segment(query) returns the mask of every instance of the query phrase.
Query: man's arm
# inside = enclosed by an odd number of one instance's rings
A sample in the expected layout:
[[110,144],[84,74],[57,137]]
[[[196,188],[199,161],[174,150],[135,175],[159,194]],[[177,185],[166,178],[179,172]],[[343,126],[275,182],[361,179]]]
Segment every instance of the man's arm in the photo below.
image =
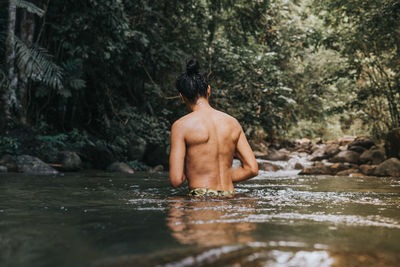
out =
[[253,152],[250,146],[242,129],[241,130],[240,135],[236,147],[236,157],[242,162],[242,166],[232,169],[232,182],[240,182],[251,178],[258,175],[258,164],[256,160]]
[[181,185],[186,179],[184,171],[184,163],[186,148],[184,137],[184,133],[183,135],[184,130],[180,122],[175,122],[171,129],[171,148],[169,162],[169,174],[170,182],[173,187],[177,187]]

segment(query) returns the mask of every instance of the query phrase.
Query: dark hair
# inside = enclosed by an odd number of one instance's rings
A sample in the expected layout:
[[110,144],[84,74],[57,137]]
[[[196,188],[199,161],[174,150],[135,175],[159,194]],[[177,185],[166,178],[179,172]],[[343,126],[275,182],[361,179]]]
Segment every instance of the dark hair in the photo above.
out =
[[208,83],[204,75],[199,73],[199,62],[195,59],[191,59],[186,66],[186,72],[182,73],[181,75],[177,77],[176,82],[176,87],[181,94],[188,100],[193,103],[197,100],[199,96],[207,97],[207,93]]

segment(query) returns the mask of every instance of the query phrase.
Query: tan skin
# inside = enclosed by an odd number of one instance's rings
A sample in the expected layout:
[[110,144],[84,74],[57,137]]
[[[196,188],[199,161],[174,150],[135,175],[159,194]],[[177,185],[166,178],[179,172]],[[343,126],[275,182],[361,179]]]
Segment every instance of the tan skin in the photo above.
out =
[[[170,182],[173,187],[178,187],[188,179],[190,189],[199,188],[206,188],[216,190],[234,190],[234,183],[243,181],[252,178],[258,174],[258,165],[246,138],[241,126],[236,119],[222,112],[213,109],[209,104],[208,100],[210,93],[210,87],[208,87],[207,93],[207,97],[200,97],[193,103],[189,102],[186,98],[181,95],[182,99],[191,112],[174,123],[171,130],[170,173],[169,171]],[[232,168],[232,164],[234,155],[242,162],[241,166],[236,168]]]

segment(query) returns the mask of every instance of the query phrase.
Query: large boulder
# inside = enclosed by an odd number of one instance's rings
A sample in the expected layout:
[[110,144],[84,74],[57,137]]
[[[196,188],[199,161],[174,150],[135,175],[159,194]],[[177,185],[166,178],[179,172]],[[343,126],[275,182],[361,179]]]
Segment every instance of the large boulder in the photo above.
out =
[[354,136],[345,136],[343,137],[338,139],[339,146],[345,146],[349,144],[354,141],[356,137]]
[[370,165],[364,164],[360,166],[359,169],[361,173],[369,176],[373,176],[376,168],[378,166],[374,165]]
[[13,156],[7,154],[3,156],[2,156],[0,160],[0,165],[1,165],[7,168],[8,172],[15,172],[19,169],[17,169],[17,165],[16,161]]
[[279,170],[280,168],[280,167],[274,164],[267,162],[259,162],[258,165],[259,170],[266,171],[275,172]]
[[58,161],[61,165],[60,169],[64,171],[77,171],[81,169],[82,167],[82,163],[81,159],[77,153],[76,152],[68,151],[58,152]]
[[260,157],[262,159],[274,161],[287,161],[289,158],[289,153],[287,150],[283,149],[277,150],[271,149],[268,154]]
[[39,159],[38,158],[27,155],[20,155],[22,156],[18,156],[16,160],[18,171],[24,173],[30,174],[51,175],[58,174],[58,171],[48,165]]
[[361,154],[367,150],[365,147],[354,145],[356,146],[350,146],[349,145],[348,150],[357,152],[357,153]]
[[134,173],[134,171],[128,164],[121,162],[115,162],[113,163],[107,167],[107,171],[112,172],[116,172],[132,174]]
[[3,166],[0,165],[0,173],[7,173],[8,171],[7,167]]
[[388,159],[378,165],[374,171],[374,175],[379,176],[385,176],[400,177],[400,160],[397,158],[393,158],[395,157]]
[[319,161],[329,158],[329,157],[326,153],[325,148],[320,148],[316,150],[311,154],[311,159],[309,160],[314,161]]
[[360,136],[361,137],[357,137],[354,141],[349,144],[348,145],[348,149],[351,150],[351,148],[355,146],[362,147],[366,149],[370,149],[371,147],[375,145],[373,141],[369,138],[368,137]]
[[325,152],[328,156],[329,158],[334,156],[339,153],[341,152],[339,151],[341,151],[339,147],[341,147],[337,144],[330,144],[325,147]]
[[388,132],[385,142],[385,146],[386,154],[388,158],[393,157],[400,158],[400,128],[395,128]]
[[368,150],[367,150],[361,154],[359,159],[360,163],[367,164],[371,164],[376,165],[382,162],[386,159],[385,150],[383,147],[375,146]]
[[341,151],[341,152],[329,160],[329,161],[334,163],[339,162],[345,162],[357,164],[359,161],[360,154],[354,151]]
[[328,159],[334,156],[340,152],[339,145],[337,144],[328,144],[330,145],[322,146],[314,151],[313,152],[311,156],[311,161],[321,161],[325,159]]
[[147,143],[143,138],[138,137],[131,141],[128,147],[127,152],[128,160],[130,161],[137,160],[141,161],[145,155]]
[[311,141],[310,140],[306,138],[301,138],[303,139],[297,139],[295,142],[295,150],[299,152],[311,153],[310,152],[310,151],[313,145]]

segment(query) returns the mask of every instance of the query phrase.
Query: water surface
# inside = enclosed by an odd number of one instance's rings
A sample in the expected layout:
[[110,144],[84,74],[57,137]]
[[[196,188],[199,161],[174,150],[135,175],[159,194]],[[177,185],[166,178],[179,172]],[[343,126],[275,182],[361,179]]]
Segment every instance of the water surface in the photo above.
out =
[[129,175],[89,172],[50,177],[10,174],[0,176],[0,266],[230,266],[369,266],[400,266],[400,181],[392,178],[367,177],[363,178],[321,176],[297,176],[295,171],[281,171],[276,173],[261,172],[259,176],[246,182],[236,185],[237,197],[230,199],[191,199],[185,196],[187,192],[186,186],[175,190],[170,187],[166,173],[151,174],[141,173]]

